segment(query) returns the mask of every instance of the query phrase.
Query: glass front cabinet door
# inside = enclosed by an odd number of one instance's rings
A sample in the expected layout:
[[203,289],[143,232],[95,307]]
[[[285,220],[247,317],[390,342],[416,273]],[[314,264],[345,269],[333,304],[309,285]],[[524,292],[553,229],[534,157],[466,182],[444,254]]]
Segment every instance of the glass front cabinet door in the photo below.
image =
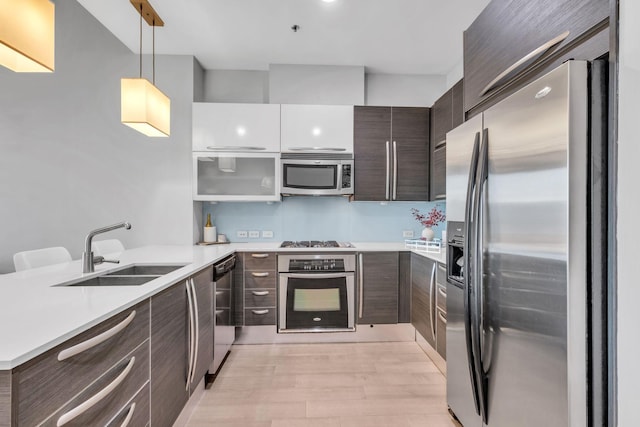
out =
[[280,201],[280,153],[235,153],[193,152],[193,199],[201,201]]

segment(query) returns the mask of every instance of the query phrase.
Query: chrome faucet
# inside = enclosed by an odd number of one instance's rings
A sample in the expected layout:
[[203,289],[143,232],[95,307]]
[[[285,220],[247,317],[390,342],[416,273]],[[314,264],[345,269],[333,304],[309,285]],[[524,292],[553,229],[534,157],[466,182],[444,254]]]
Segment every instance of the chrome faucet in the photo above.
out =
[[103,262],[104,262],[104,257],[96,257],[96,259],[94,262],[94,256],[92,250],[92,240],[95,235],[115,230],[120,228],[131,229],[131,224],[127,222],[123,222],[112,225],[96,229],[92,231],[86,236],[85,243],[85,250],[83,253],[82,261],[83,267],[83,273],[87,273],[94,272],[94,268],[95,261]]

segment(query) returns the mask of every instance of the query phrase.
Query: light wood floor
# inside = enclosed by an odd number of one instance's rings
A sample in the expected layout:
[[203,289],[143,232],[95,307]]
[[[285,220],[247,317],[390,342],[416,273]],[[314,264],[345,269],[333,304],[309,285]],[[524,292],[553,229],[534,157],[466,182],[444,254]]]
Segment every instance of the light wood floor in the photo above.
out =
[[454,426],[447,412],[446,397],[446,380],[415,342],[399,343],[356,343],[253,345],[233,346],[231,353],[211,389],[207,390],[195,409],[188,423],[189,427],[215,426],[272,427],[347,427],[409,426],[448,427]]

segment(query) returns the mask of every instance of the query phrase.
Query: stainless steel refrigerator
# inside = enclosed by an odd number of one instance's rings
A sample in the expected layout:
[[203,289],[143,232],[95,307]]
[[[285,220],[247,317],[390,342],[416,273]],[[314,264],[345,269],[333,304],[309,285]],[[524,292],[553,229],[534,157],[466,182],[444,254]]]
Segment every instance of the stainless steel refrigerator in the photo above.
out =
[[[592,371],[604,363],[597,354],[602,345],[597,336],[600,313],[589,303],[600,284],[593,270],[602,270],[602,206],[601,157],[606,111],[602,101],[604,73],[600,63],[569,61],[562,65],[447,134],[447,216],[461,231],[459,248],[460,258],[449,262],[447,310],[447,398],[450,409],[465,427],[482,426],[582,426],[595,424],[591,407],[602,386]],[[448,231],[450,242],[456,233]]]

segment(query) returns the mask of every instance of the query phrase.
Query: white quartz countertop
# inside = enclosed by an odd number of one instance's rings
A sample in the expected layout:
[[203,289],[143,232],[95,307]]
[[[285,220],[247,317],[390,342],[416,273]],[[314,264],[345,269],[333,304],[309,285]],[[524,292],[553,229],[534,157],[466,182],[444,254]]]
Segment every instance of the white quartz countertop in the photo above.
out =
[[[206,246],[151,246],[127,250],[117,256],[121,264],[97,264],[95,273],[83,274],[80,260],[0,276],[0,361],[0,370],[12,369],[120,312],[140,302],[182,280],[195,272],[236,252],[259,251],[300,252],[312,251],[337,252],[407,251],[403,243],[353,243],[354,248],[306,249],[279,249],[280,242],[263,242],[259,243],[236,243]],[[93,286],[89,287],[77,286],[66,287],[56,285],[100,275],[107,271],[119,269],[131,264],[185,264],[181,268],[139,286]],[[444,263],[444,254],[414,252]]]

